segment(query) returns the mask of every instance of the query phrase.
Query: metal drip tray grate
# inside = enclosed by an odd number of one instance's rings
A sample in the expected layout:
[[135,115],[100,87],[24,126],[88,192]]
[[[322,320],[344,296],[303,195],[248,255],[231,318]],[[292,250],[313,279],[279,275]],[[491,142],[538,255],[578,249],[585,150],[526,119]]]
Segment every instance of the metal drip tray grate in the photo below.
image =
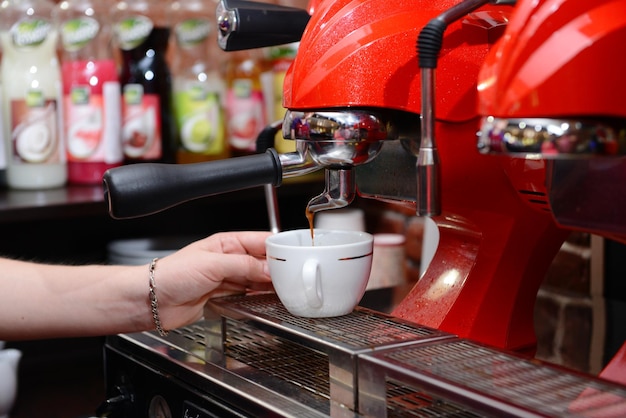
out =
[[[356,412],[358,394],[357,381],[357,360],[359,355],[383,348],[397,347],[455,337],[441,331],[425,327],[364,308],[357,308],[348,315],[329,318],[306,318],[293,316],[287,311],[274,293],[262,293],[253,295],[228,297],[210,300],[204,318],[220,318],[222,326],[221,340],[215,339],[210,342],[210,348],[217,352],[221,350],[223,358],[234,357],[249,366],[264,370],[274,376],[280,369],[281,378],[288,376],[308,377],[303,380],[288,378],[291,382],[316,395],[327,397],[336,404],[342,405]],[[254,353],[269,351],[279,356],[272,360],[255,358]],[[309,376],[313,372],[302,361],[294,360],[301,356],[315,363],[314,370],[323,374]],[[241,327],[249,329],[243,334],[238,331]],[[256,333],[264,337],[250,339]]]
[[470,410],[466,407],[459,405],[444,399],[394,381],[387,381],[387,416],[395,418],[427,417],[440,418],[479,418],[483,416]]
[[174,329],[171,330],[167,340],[183,350],[188,354],[194,356],[203,361],[206,360],[206,337],[208,330],[203,321],[183,327]]
[[448,340],[440,343],[406,347],[401,350],[392,350],[366,355],[360,359],[359,369],[363,380],[359,380],[360,388],[369,394],[360,398],[363,411],[379,411],[385,406],[377,405],[377,398],[387,389],[366,383],[364,379],[376,377],[383,380],[393,379],[413,387],[425,388],[429,393],[436,393],[463,405],[474,406],[479,410],[494,416],[538,416],[617,417],[626,415],[626,388],[612,383],[480,345],[466,340]]
[[454,417],[459,418],[496,417],[626,417],[626,387],[476,343],[367,309],[358,308],[349,315],[333,318],[302,318],[289,315],[274,294],[260,294],[210,300],[203,322],[174,330],[165,338],[151,332],[119,336],[109,340],[109,346],[118,351],[128,351],[133,358],[142,358],[172,376],[213,396],[217,393],[236,404],[240,401],[250,410],[265,411],[251,416],[281,416],[354,418],[358,416],[379,417]]
[[324,318],[308,318],[292,316],[282,305],[275,294],[271,293],[248,296],[240,296],[215,299],[210,302],[210,306],[225,316],[236,318],[251,319],[263,327],[279,333],[288,333],[290,337],[307,339],[317,345],[332,344],[335,348],[355,352],[363,350],[370,351],[375,348],[387,347],[410,342],[452,337],[453,336],[438,330],[421,326],[371,310],[358,307],[350,314],[338,317]]
[[227,320],[226,348],[225,352],[226,356],[264,373],[300,388],[328,402],[330,396],[330,385],[328,369],[328,359],[326,355],[303,347],[294,343],[257,330],[240,322]]

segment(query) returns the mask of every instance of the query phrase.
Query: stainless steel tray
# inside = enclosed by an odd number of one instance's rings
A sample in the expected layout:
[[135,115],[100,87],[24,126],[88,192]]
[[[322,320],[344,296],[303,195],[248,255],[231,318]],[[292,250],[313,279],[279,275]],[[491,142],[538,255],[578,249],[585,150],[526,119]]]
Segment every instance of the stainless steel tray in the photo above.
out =
[[233,358],[243,363],[290,382],[296,386],[322,397],[327,397],[332,402],[356,412],[358,404],[358,384],[357,361],[359,355],[379,350],[453,338],[453,335],[364,308],[358,307],[349,315],[330,318],[304,318],[291,315],[283,306],[273,292],[253,295],[228,297],[210,300],[204,317],[211,323],[221,322],[221,333],[213,332],[208,335],[207,344],[213,352],[213,361],[224,363]]
[[[359,412],[369,416],[450,416],[425,414],[424,408],[435,410],[443,398],[454,405],[463,405],[465,412],[454,416],[468,417],[483,416],[506,417],[617,417],[626,416],[626,388],[607,381],[485,346],[468,340],[454,339],[364,354],[359,357]],[[438,401],[429,403],[428,398]]]
[[[341,317],[316,319],[295,317],[287,312],[274,294],[261,294],[214,299],[207,306],[204,320],[190,326],[174,330],[165,338],[153,332],[121,336],[116,339],[119,350],[135,346],[132,356],[147,359],[164,372],[212,394],[220,393],[255,412],[251,416],[311,417],[326,416],[337,418],[378,417],[546,417],[561,416],[584,417],[626,417],[626,387],[587,375],[533,360],[363,308]],[[145,348],[155,359],[143,354]]]
[[[194,395],[203,399],[196,405],[210,409],[212,404],[230,405],[230,409],[238,411],[236,416],[249,417],[321,418],[331,416],[341,418],[358,418],[357,414],[345,408],[338,408],[332,412],[328,398],[315,395],[302,390],[290,383],[272,376],[231,358],[225,368],[206,360],[207,347],[204,336],[206,332],[210,332],[212,325],[204,320],[191,325],[172,330],[166,337],[161,337],[155,332],[146,332],[108,336],[105,353],[114,353],[127,359],[132,365],[126,369],[114,369],[123,376],[122,383],[139,393],[136,398],[148,399],[156,393],[164,398],[167,402],[192,401]],[[161,376],[178,389],[158,392],[164,388],[143,385],[133,387],[138,365],[151,373],[155,373],[155,383],[163,384]],[[144,416],[147,404],[135,406],[137,414],[131,416]],[[114,373],[107,378],[113,379],[118,375]],[[209,399],[207,404],[202,403]]]

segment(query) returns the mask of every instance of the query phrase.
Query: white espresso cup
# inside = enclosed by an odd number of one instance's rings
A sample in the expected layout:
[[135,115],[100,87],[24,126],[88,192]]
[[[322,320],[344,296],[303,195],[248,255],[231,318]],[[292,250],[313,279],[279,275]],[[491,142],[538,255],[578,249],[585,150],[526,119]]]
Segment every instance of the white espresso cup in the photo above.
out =
[[276,233],[266,239],[266,252],[271,277],[276,293],[287,310],[295,316],[308,317],[331,317],[345,315],[351,312],[360,301],[365,291],[371,269],[373,249],[373,236],[365,232],[355,231],[315,229],[313,244],[309,228]]

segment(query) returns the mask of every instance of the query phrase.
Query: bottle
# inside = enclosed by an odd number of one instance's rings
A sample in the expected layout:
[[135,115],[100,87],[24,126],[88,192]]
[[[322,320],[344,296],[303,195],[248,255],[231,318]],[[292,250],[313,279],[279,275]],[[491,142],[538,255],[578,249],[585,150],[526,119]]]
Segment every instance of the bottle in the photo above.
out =
[[175,163],[175,135],[174,122],[171,112],[172,79],[167,62],[167,51],[170,33],[168,14],[169,9],[160,0],[137,0],[135,1],[118,1],[112,10],[114,38],[119,49],[121,62],[120,81],[122,88],[122,145],[126,164],[141,162],[158,162]]
[[2,83],[0,79],[0,188],[5,188],[7,184],[6,181],[6,152],[4,142],[4,137],[3,114],[2,87]]
[[23,189],[43,189],[64,186],[67,180],[67,171],[65,154],[60,129],[60,90],[61,78],[59,64],[56,52],[58,33],[51,19],[55,4],[48,0],[7,0],[2,3],[0,13],[0,42],[2,46],[2,61],[0,68],[2,83],[2,100],[7,183],[10,188]]
[[256,149],[256,138],[268,122],[266,106],[267,108],[264,80],[268,74],[271,78],[271,72],[267,68],[262,49],[253,49],[251,50],[235,51],[230,53],[231,57],[227,64],[227,97],[226,101],[228,136],[228,141],[232,156],[242,155],[254,153]]
[[172,3],[173,33],[175,51],[172,55],[171,66],[173,81],[173,93],[172,112],[176,120],[177,136],[177,145],[176,162],[181,163],[190,163],[227,158],[229,154],[226,138],[224,99],[225,85],[220,74],[217,53],[218,46],[213,25],[215,4],[212,0],[179,0]]
[[[272,70],[272,88],[271,92],[272,96],[272,118],[275,120],[283,120],[286,110],[283,106],[283,86],[286,73],[289,67],[294,60],[298,49],[299,43],[292,43],[269,48],[269,58]],[[296,145],[294,140],[285,140],[281,130],[275,137],[274,148],[280,153],[287,153],[296,151]]]
[[[286,110],[283,106],[283,86],[286,73],[291,64],[295,59],[299,46],[299,42],[297,42],[267,48],[272,72],[272,87],[271,91],[272,97],[272,112],[271,116],[272,120],[283,120]],[[296,143],[292,140],[284,140],[282,132],[278,132],[275,137],[274,148],[280,153],[287,153],[296,151]],[[273,4],[307,10],[309,0],[275,0]]]
[[107,169],[122,165],[123,155],[121,147],[121,94],[116,62],[113,57],[109,22],[107,18],[110,7],[105,0],[66,0],[59,3],[55,11],[55,15],[60,33],[62,57],[63,116],[63,127],[68,168],[68,182],[75,184],[100,184],[104,173]]

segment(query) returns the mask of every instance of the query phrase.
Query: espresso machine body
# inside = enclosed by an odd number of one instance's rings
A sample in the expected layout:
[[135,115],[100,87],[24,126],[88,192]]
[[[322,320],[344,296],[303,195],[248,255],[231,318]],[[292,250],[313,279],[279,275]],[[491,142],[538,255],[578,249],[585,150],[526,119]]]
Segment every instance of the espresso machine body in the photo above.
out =
[[[436,166],[435,197],[440,199],[429,214],[440,231],[438,250],[421,278],[390,315],[359,307],[344,317],[311,319],[290,316],[271,292],[210,300],[203,320],[163,337],[151,332],[108,337],[105,349],[108,399],[102,406],[101,416],[291,416],[295,417],[430,416],[498,417],[617,416],[626,415],[626,388],[621,384],[534,360],[533,305],[549,265],[571,230],[584,230],[622,241],[626,235],[617,209],[605,209],[599,198],[620,202],[622,163],[624,107],[619,104],[623,62],[604,72],[597,62],[612,54],[625,55],[626,2],[618,0],[589,3],[570,0],[487,1],[367,0],[311,0],[298,54],[285,79],[283,134],[297,143],[297,153],[286,156],[273,153],[254,159],[263,181],[278,186],[282,177],[326,169],[326,190],[308,204],[312,211],[348,205],[354,195],[397,203],[421,212],[419,195],[423,190],[420,167],[432,161]],[[416,44],[424,28],[434,21],[446,23],[434,64],[424,70]],[[133,197],[117,191],[118,182],[140,182],[157,172],[122,169],[128,175],[107,177],[111,205],[122,205]],[[263,9],[249,2],[228,0],[218,6],[218,19],[225,34],[242,19],[236,8]],[[195,178],[182,197],[168,198],[165,206],[228,189],[199,186]],[[225,166],[206,163],[193,174],[221,171]],[[554,121],[570,121],[577,130],[554,131]],[[557,140],[564,137],[577,139],[577,155]],[[554,94],[579,87],[578,93],[558,101]],[[519,133],[521,120],[529,122],[533,132]],[[233,188],[254,186],[238,176]],[[532,83],[527,74],[545,74]],[[424,162],[424,147],[434,158]],[[577,71],[581,65],[595,72]]]
[[[480,128],[480,119],[476,105],[478,72],[491,46],[502,34],[512,10],[509,6],[485,6],[453,23],[445,31],[436,71],[435,134],[441,162],[441,213],[432,217],[438,226],[440,237],[438,249],[422,278],[393,313],[397,316],[500,347],[520,350],[534,346],[532,315],[535,296],[544,274],[568,233],[555,225],[547,203],[543,165],[511,158],[492,158],[476,152],[476,133]],[[416,162],[420,138],[421,88],[416,43],[420,30],[434,17],[453,6],[454,2],[398,2],[391,8],[384,4],[337,2],[323,2],[318,6],[300,43],[303,53],[298,54],[286,77],[283,103],[288,110],[336,109],[350,114],[355,106],[374,112],[379,109],[391,110],[396,125],[401,127],[398,141],[385,141],[379,155],[369,163],[356,166],[358,190],[361,196],[400,201],[414,206],[417,198]]]

